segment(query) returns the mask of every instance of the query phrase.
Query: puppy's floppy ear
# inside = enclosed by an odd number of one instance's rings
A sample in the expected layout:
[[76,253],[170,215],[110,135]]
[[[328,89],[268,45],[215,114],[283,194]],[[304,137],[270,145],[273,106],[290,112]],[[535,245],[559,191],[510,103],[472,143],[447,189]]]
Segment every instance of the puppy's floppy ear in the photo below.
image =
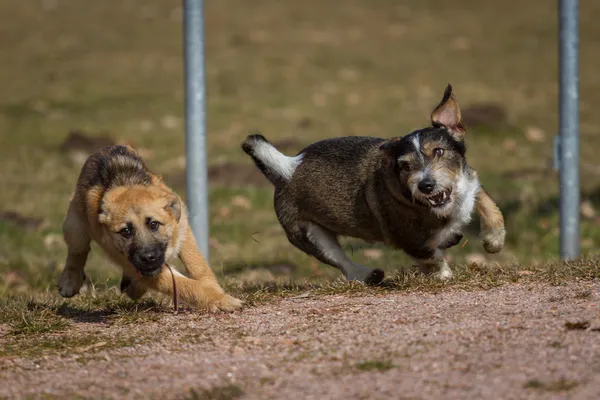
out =
[[434,110],[431,115],[431,122],[434,127],[442,127],[446,128],[455,140],[462,141],[466,132],[466,130],[462,122],[461,115],[461,111],[458,103],[452,93],[452,88],[449,83],[445,90],[443,98],[439,104]]
[[171,214],[175,219],[178,223],[179,222],[181,217],[182,209],[181,201],[178,196],[172,195],[167,198],[167,205],[165,206],[165,210]]

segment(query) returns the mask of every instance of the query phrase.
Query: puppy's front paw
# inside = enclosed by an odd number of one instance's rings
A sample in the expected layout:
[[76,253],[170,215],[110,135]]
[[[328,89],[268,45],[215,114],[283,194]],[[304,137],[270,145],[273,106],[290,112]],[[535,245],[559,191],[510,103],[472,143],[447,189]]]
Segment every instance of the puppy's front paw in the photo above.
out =
[[482,236],[483,245],[486,252],[491,253],[497,253],[502,250],[504,246],[505,238],[506,233],[504,228],[496,230],[484,232]]
[[65,269],[62,273],[58,281],[59,291],[62,297],[69,298],[79,293],[84,281],[85,281],[86,277],[83,271],[77,271],[69,270]]
[[213,301],[209,305],[209,310],[212,312],[224,311],[225,312],[232,312],[239,309],[243,306],[244,302],[227,294],[223,294],[222,297]]

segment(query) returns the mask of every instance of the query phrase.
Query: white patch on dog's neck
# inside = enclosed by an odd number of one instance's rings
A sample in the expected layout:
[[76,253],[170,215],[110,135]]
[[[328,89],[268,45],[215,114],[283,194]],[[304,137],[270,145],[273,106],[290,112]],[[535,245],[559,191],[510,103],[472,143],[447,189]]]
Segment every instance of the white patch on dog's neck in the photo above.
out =
[[476,172],[472,171],[467,172],[463,171],[459,176],[455,187],[454,200],[452,206],[453,210],[449,215],[450,221],[437,235],[434,241],[438,246],[442,244],[454,233],[460,233],[463,227],[471,221],[472,215],[475,205],[477,195],[481,187]]
[[463,172],[459,177],[456,185],[457,197],[455,206],[458,208],[453,219],[462,226],[470,222],[475,204],[477,195],[481,187],[476,173],[474,172],[467,173]]

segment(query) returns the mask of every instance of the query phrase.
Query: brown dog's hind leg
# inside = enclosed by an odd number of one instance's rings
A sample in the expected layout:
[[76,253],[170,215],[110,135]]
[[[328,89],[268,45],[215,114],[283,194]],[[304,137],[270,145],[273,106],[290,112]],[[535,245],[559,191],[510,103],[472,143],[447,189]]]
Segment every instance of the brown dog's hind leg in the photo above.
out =
[[300,222],[297,232],[287,232],[289,241],[296,247],[326,264],[334,267],[340,270],[349,281],[356,281],[368,284],[377,285],[384,279],[384,271],[380,269],[373,269],[353,262],[347,257],[336,236],[334,233],[319,225],[312,222]]
[[494,201],[482,187],[477,196],[476,209],[481,221],[480,226],[481,233],[484,249],[489,253],[496,253],[503,249],[506,231],[505,233],[504,219],[500,210]]
[[65,263],[65,267],[58,280],[59,291],[62,297],[71,297],[78,294],[86,278],[84,269],[90,249],[90,238],[87,232],[85,224],[80,218],[72,201],[69,207],[68,213],[63,225],[63,236],[68,248],[68,255]]

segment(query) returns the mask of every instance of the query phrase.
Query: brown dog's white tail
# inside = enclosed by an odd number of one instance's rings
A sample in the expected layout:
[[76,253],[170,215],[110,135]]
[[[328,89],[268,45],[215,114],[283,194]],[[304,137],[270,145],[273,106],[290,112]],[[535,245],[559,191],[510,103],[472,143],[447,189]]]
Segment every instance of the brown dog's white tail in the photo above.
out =
[[242,149],[252,158],[257,166],[266,177],[277,187],[285,185],[291,178],[294,172],[303,159],[301,154],[294,157],[290,157],[285,155],[278,150],[263,136],[258,133],[253,135],[249,135],[242,145]]

